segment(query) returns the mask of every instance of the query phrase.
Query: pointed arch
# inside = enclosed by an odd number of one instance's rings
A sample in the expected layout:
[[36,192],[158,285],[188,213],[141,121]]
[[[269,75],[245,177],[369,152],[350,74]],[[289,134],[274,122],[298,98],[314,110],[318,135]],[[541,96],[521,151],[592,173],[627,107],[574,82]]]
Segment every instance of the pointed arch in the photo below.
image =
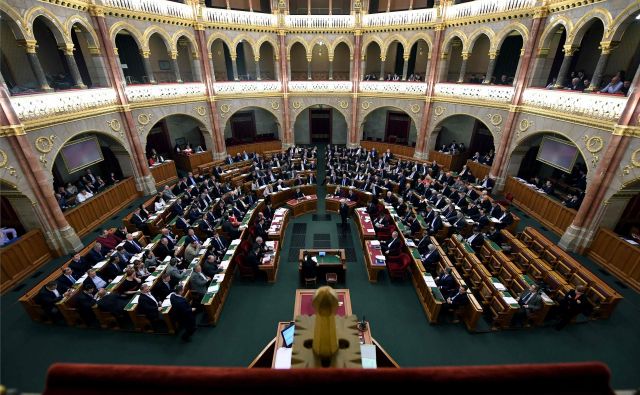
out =
[[291,50],[294,44],[297,43],[301,44],[305,50],[305,51],[308,55],[310,53],[310,49],[308,44],[305,39],[300,36],[296,36],[291,39],[287,41],[287,55],[289,58],[291,51]]
[[622,37],[628,26],[634,19],[634,15],[640,11],[640,3],[634,1],[634,3],[625,8],[611,23],[609,29],[605,29],[605,39],[602,41],[619,41]]
[[443,47],[445,48],[444,52],[447,53],[449,52],[451,43],[454,38],[458,38],[462,43],[462,52],[466,51],[468,44],[468,39],[465,33],[459,30],[454,30],[446,35],[443,41],[444,43]]
[[232,41],[229,37],[222,33],[218,32],[215,33],[211,34],[210,34],[207,41],[207,49],[210,53],[211,52],[211,48],[215,40],[220,39],[227,47],[227,48],[231,49],[232,45]]
[[263,44],[267,42],[270,43],[273,49],[275,58],[277,60],[279,60],[279,47],[277,42],[271,37],[267,35],[263,35],[261,38],[256,41],[254,48],[254,54],[257,54],[259,57],[260,49]]
[[420,33],[413,35],[411,39],[407,42],[407,47],[410,51],[415,44],[421,40],[425,41],[428,47],[428,55],[430,58],[433,44],[431,38],[428,34],[421,32]]
[[348,39],[346,36],[339,36],[331,43],[331,47],[329,49],[329,53],[333,56],[334,52],[336,48],[340,43],[344,43],[349,49],[349,54],[351,59],[353,58],[354,54],[354,49],[353,45]]
[[149,40],[154,34],[158,34],[163,41],[168,51],[173,51],[174,49],[172,45],[172,40],[168,33],[163,29],[157,26],[151,26],[146,29],[143,35],[143,50],[149,50]]
[[33,32],[33,25],[38,17],[42,17],[43,22],[45,23],[52,33],[58,46],[73,45],[69,32],[54,14],[50,11],[41,6],[33,8],[26,13],[25,21]]
[[399,34],[396,33],[388,37],[384,42],[384,46],[381,53],[386,54],[388,51],[389,47],[394,41],[398,41],[403,47],[403,57],[405,52],[407,51],[407,41],[404,37]]
[[521,23],[515,22],[510,24],[501,30],[497,33],[493,42],[494,46],[490,49],[493,51],[499,51],[505,39],[514,31],[518,32],[522,38],[524,44],[527,42],[529,36],[529,32],[527,27]]
[[10,7],[4,2],[0,2],[0,13],[3,13],[7,15],[7,18],[5,19],[17,40],[22,40],[33,39],[33,33],[31,27],[14,8]]
[[494,43],[495,33],[490,29],[485,27],[481,27],[483,28],[478,29],[472,33],[468,40],[468,45],[467,52],[473,52],[473,49],[477,41],[484,35],[488,38],[489,42],[489,48],[493,48]]
[[100,48],[99,40],[97,34],[87,19],[79,15],[74,15],[68,19],[65,23],[65,27],[70,33],[72,30],[74,25],[78,24],[82,26],[86,31],[89,35],[90,40],[88,40],[90,47],[95,48]]
[[182,29],[174,33],[171,38],[171,50],[177,50],[178,40],[183,37],[187,38],[192,46],[192,50],[196,53],[200,53],[198,51],[197,40],[193,34],[186,30]]
[[307,51],[307,56],[312,56],[314,47],[321,42],[328,48],[328,53],[332,53],[331,44],[329,40],[324,36],[320,35],[322,36],[317,36],[312,39],[309,43],[306,49]]
[[565,16],[559,16],[559,17],[547,25],[541,36],[540,44],[540,48],[548,48],[552,36],[560,25],[563,26],[567,34],[567,38],[573,31],[573,24],[570,19]]
[[126,22],[122,21],[118,22],[111,26],[109,33],[110,40],[115,48],[116,46],[116,38],[117,34],[123,30],[127,31],[131,36],[134,40],[138,46],[141,51],[144,47],[142,38],[143,36],[141,32],[133,26]]
[[361,53],[361,58],[364,59],[366,55],[367,51],[368,48],[371,43],[376,43],[378,46],[382,54],[382,49],[384,45],[384,43],[382,39],[377,36],[371,35],[363,42]]
[[573,30],[572,34],[567,37],[567,44],[577,46],[581,45],[582,40],[585,34],[596,20],[600,20],[604,28],[603,37],[604,39],[605,32],[610,28],[612,21],[611,15],[608,11],[601,8],[597,8],[587,13],[577,21]]

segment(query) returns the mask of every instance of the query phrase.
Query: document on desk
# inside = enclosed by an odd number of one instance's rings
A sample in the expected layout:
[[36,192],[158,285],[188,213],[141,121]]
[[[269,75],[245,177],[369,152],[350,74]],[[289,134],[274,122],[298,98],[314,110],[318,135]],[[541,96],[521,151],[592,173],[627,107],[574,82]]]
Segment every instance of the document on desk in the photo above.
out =
[[369,344],[361,344],[360,347],[361,351],[362,367],[366,369],[373,369],[377,368],[376,355],[376,349],[375,345]]
[[279,347],[276,352],[274,368],[279,369],[291,369],[292,348]]

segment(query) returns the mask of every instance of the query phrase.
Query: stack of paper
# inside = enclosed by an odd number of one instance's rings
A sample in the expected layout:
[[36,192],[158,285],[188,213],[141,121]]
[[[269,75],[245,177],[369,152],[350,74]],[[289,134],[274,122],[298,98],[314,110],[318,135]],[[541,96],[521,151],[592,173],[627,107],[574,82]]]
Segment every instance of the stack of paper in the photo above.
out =
[[232,246],[239,245],[241,241],[240,239],[236,239],[234,240],[229,244]]
[[386,261],[386,257],[383,255],[376,255],[375,258],[380,261]]
[[519,303],[512,297],[504,297],[504,299],[507,303],[511,305],[515,305]]
[[506,289],[506,288],[502,283],[498,282],[495,282],[493,283],[496,289],[500,291],[505,291]]
[[208,293],[215,293],[219,291],[220,285],[218,284],[212,284],[214,285],[210,285],[207,290]]
[[162,306],[163,308],[166,307],[171,307],[171,302],[169,297],[168,297],[162,302]]
[[370,243],[373,246],[380,246],[380,241],[376,240],[371,240]]
[[139,299],[140,294],[138,294],[134,296],[131,301],[132,304],[137,304]]
[[218,283],[222,282],[224,279],[225,275],[223,274],[216,274],[215,276],[214,274],[213,281],[214,281]]

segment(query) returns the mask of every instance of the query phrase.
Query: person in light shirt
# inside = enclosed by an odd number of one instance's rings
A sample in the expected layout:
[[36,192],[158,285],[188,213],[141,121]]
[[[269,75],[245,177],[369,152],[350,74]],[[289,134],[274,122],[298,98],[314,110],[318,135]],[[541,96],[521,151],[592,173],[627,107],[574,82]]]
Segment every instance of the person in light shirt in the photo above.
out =
[[155,212],[157,212],[161,211],[166,207],[166,203],[161,194],[160,194],[155,198],[154,203],[154,208]]
[[94,196],[93,193],[89,192],[84,189],[77,194],[76,200],[78,203],[82,203],[90,198]]

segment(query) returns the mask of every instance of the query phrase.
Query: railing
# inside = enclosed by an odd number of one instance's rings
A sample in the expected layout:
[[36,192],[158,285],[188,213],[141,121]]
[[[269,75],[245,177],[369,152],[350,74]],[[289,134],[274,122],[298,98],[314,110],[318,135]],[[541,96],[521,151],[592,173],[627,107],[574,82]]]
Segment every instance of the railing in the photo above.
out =
[[426,83],[412,82],[402,82],[380,81],[363,81],[359,83],[360,92],[371,93],[399,94],[414,95],[425,95],[427,85]]
[[281,89],[281,83],[278,81],[253,81],[249,82],[222,82],[213,84],[216,95],[223,95],[246,94],[258,93],[279,92]]
[[191,97],[204,96],[206,93],[205,85],[202,83],[187,83],[183,84],[171,84],[149,85],[137,85],[127,86],[124,90],[130,103],[150,101],[174,99],[182,97]]
[[132,11],[186,19],[193,19],[193,11],[190,5],[164,0],[101,0],[104,6]]
[[616,121],[621,115],[626,105],[627,98],[622,96],[603,94],[582,93],[569,91],[557,90],[535,89],[527,89],[523,94],[523,104],[565,114],[582,116],[609,121]]
[[351,81],[289,81],[288,86],[290,92],[306,92],[317,93],[340,92],[351,92],[353,86]]
[[0,292],[3,293],[36,270],[42,265],[50,260],[52,256],[41,229],[36,229],[30,231],[23,235],[16,241],[0,249],[0,260],[2,263],[2,276],[0,276]]
[[475,17],[483,15],[500,13],[525,9],[534,7],[537,0],[478,0],[470,2],[451,6],[446,8],[445,18],[447,21],[451,20]]
[[116,91],[110,88],[71,90],[60,92],[35,94],[12,97],[11,102],[19,118],[23,121],[28,121],[36,119],[50,117],[63,114],[78,112],[91,109],[112,105],[116,104]]
[[273,27],[277,26],[277,18],[275,14],[270,14],[251,12],[231,10],[208,8],[204,8],[204,18],[209,22],[217,24],[254,26],[269,27]]
[[426,24],[434,21],[436,16],[436,8],[429,8],[425,9],[394,12],[363,15],[363,27],[375,27],[399,25],[413,25]]
[[508,103],[512,100],[514,92],[514,88],[511,86],[485,85],[475,84],[452,84],[444,83],[442,84],[437,84],[434,89],[434,95],[438,97],[453,97],[474,100]]
[[312,29],[346,29],[354,27],[355,21],[354,17],[350,15],[287,15],[285,19],[285,25],[289,28]]

